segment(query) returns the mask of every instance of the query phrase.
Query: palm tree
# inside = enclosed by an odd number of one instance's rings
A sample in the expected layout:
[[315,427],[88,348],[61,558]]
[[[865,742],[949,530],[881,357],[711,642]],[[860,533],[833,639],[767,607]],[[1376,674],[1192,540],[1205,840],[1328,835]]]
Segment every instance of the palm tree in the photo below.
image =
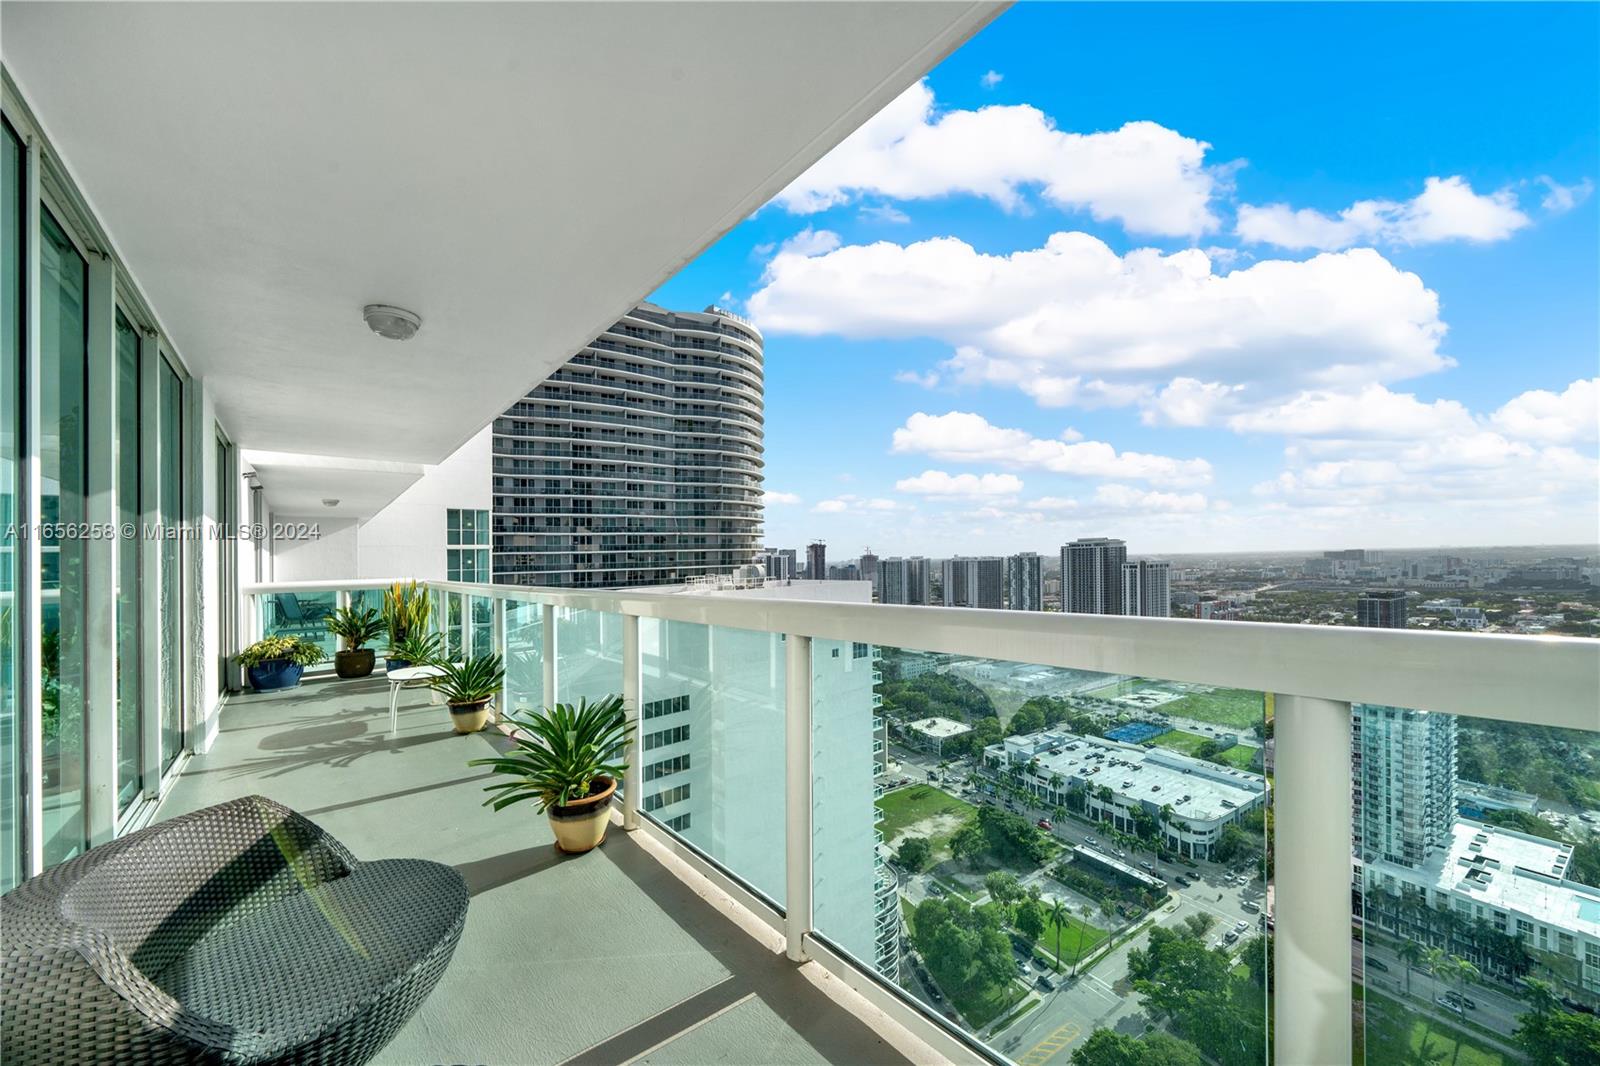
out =
[[1058,773],[1052,773],[1049,779],[1049,784],[1052,801],[1059,803],[1061,786],[1065,783],[1065,779]]
[[1055,969],[1060,972],[1060,942],[1062,925],[1067,915],[1067,909],[1059,897],[1052,901],[1048,914],[1048,921],[1055,926],[1055,940],[1056,946],[1055,961]]
[[1530,1011],[1537,1018],[1542,1018],[1555,1012],[1561,1005],[1561,1000],[1550,982],[1536,978],[1530,978],[1525,981]]
[[1456,983],[1458,999],[1458,1013],[1465,1016],[1465,994],[1467,984],[1480,977],[1480,971],[1472,962],[1459,956],[1451,955],[1448,959],[1445,970],[1445,980]]
[[1068,815],[1067,808],[1057,805],[1052,812],[1052,817],[1055,822],[1059,823],[1064,822]]
[[1398,956],[1406,964],[1406,994],[1409,998],[1411,992],[1411,981],[1412,971],[1423,958],[1424,950],[1418,942],[1410,939],[1402,940],[1397,952]]

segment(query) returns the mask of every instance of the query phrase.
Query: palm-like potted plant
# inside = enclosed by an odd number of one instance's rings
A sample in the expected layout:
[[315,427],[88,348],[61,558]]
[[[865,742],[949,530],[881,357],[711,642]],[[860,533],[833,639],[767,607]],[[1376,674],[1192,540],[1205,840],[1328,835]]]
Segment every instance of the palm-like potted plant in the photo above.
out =
[[359,678],[369,676],[373,671],[375,664],[375,651],[364,646],[384,633],[385,627],[377,610],[371,608],[344,606],[325,620],[328,631],[341,640],[344,647],[335,653],[335,667],[337,675],[342,678]]
[[381,617],[388,632],[389,648],[386,658],[386,670],[400,669],[412,665],[422,665],[418,660],[407,660],[395,652],[408,637],[426,633],[432,606],[426,585],[413,581],[406,583],[396,582],[384,591]]
[[386,659],[386,669],[397,669],[407,666],[423,666],[439,664],[445,657],[443,635],[436,633],[419,632],[408,635],[390,649],[391,657]]
[[487,766],[507,778],[484,787],[491,795],[484,803],[497,811],[525,800],[535,801],[548,818],[560,850],[575,854],[590,851],[604,840],[611,800],[628,765],[618,758],[632,730],[625,717],[622,698],[613,695],[597,702],[580,701],[576,706],[561,703],[540,714],[509,714],[508,718],[519,730],[513,736],[516,747],[497,756],[470,760],[469,766]]
[[256,692],[297,687],[305,667],[320,662],[326,657],[321,647],[311,641],[295,636],[280,635],[265,638],[254,643],[237,654],[237,662],[246,669],[252,687]]
[[438,661],[432,663],[440,672],[428,680],[427,685],[441,695],[448,705],[456,733],[471,733],[481,731],[486,724],[490,704],[502,687],[505,675],[502,657],[498,654],[465,658],[462,662]]

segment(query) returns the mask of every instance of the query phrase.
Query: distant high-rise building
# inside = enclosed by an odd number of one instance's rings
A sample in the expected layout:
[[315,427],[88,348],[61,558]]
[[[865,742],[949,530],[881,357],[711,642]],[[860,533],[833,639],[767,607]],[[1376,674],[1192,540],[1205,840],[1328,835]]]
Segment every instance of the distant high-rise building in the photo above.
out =
[[956,557],[942,561],[942,601],[945,606],[958,606],[991,609],[999,609],[1003,606],[1004,586],[1004,560],[999,557]]
[[926,605],[931,602],[931,577],[928,559],[920,557],[894,558],[880,559],[878,566],[880,587],[879,592],[880,602],[887,604],[903,604]]
[[827,578],[826,550],[824,541],[810,543],[806,549],[806,575],[809,580],[822,580]]
[[1122,588],[1122,614],[1149,617],[1171,617],[1170,562],[1141,561],[1123,563],[1121,570]]
[[1354,783],[1353,826],[1358,854],[1366,860],[1381,859],[1408,867],[1421,866],[1435,849],[1449,849],[1456,816],[1456,719],[1453,715],[1383,706],[1356,704],[1352,710],[1352,755]]
[[1008,609],[1040,611],[1044,609],[1043,560],[1037,553],[1027,552],[1007,557],[1005,561],[1005,605]]
[[874,593],[878,591],[878,556],[874,554],[869,549],[859,558],[860,579],[872,582]]
[[1083,538],[1061,547],[1061,592],[1062,610],[1066,612],[1104,614],[1122,614],[1122,567],[1126,560],[1127,552],[1124,540],[1105,538]]
[[1380,589],[1361,592],[1357,602],[1357,623],[1360,627],[1405,629],[1407,620],[1407,602],[1405,590],[1396,589]]
[[493,422],[492,445],[494,581],[556,587],[620,587],[684,581],[691,577],[725,573],[751,562],[760,547],[763,431],[763,339],[754,326],[713,306],[702,312],[676,312],[641,303]]
[[764,568],[765,576],[771,580],[792,580],[795,576],[794,570],[795,554],[793,550],[774,549],[769,547],[757,555],[756,562]]

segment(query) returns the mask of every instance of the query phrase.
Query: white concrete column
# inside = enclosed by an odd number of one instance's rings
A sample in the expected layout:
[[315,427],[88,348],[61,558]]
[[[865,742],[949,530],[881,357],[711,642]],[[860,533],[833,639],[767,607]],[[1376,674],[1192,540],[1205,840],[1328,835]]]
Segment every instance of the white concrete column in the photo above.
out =
[[626,719],[631,728],[626,747],[627,772],[624,784],[623,829],[630,831],[638,829],[643,776],[642,756],[641,711],[642,679],[640,645],[640,620],[638,616],[626,614],[622,616],[622,690]]
[[1347,1066],[1352,1050],[1351,923],[1352,836],[1351,707],[1347,702],[1279,694],[1275,700],[1275,885],[1274,916],[1275,1033],[1277,1061],[1302,1066]]
[[786,955],[793,961],[806,961],[805,938],[813,927],[812,819],[812,639],[790,633],[787,637],[785,724],[785,799],[786,884],[785,917]]
[[554,605],[548,604],[540,604],[542,649],[541,656],[543,678],[542,685],[542,708],[547,709],[554,706],[557,701],[558,691],[558,681],[557,660],[558,648]]

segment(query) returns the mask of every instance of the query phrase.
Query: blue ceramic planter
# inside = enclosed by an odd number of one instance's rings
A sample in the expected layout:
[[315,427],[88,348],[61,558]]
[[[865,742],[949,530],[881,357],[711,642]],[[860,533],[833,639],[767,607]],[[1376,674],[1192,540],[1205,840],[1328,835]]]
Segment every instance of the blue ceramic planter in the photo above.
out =
[[408,661],[404,659],[385,657],[385,668],[386,672],[391,672],[396,670],[410,667],[412,664]]
[[292,688],[299,684],[304,668],[287,660],[271,660],[248,668],[248,677],[253,689],[257,691],[265,691]]

